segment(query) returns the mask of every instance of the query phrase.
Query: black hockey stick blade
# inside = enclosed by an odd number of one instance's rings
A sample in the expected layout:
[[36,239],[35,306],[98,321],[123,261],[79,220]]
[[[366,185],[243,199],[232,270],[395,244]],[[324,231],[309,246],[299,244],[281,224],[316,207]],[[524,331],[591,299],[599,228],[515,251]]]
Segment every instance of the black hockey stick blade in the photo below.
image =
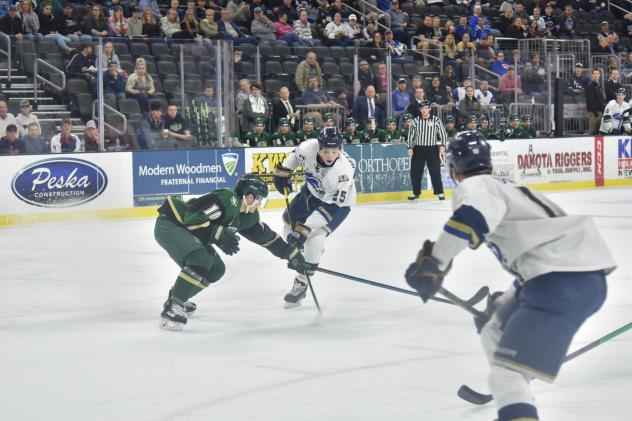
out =
[[485,405],[493,400],[493,396],[490,394],[482,394],[473,390],[466,385],[462,385],[458,390],[457,395],[464,400],[476,405]]
[[483,286],[478,290],[476,294],[466,301],[467,305],[473,306],[477,304],[488,296],[489,292],[489,288],[487,286]]

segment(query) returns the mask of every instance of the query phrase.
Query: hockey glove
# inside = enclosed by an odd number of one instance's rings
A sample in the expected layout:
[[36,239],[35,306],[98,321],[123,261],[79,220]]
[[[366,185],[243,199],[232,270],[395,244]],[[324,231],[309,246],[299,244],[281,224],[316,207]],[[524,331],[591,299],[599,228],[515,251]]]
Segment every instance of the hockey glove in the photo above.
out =
[[497,291],[487,297],[487,302],[485,310],[482,312],[482,316],[478,317],[474,317],[474,322],[478,333],[480,333],[485,324],[489,321],[496,310],[500,305],[497,300],[504,293],[500,291]]
[[303,255],[297,247],[291,244],[288,244],[285,254],[284,258],[288,260],[287,268],[294,270],[299,273],[310,276],[313,275],[317,265],[306,262]]
[[221,225],[213,225],[211,229],[211,234],[210,238],[209,243],[217,245],[225,254],[230,255],[236,254],[239,250],[239,243],[240,237],[228,228]]
[[292,172],[290,169],[286,168],[279,164],[273,170],[273,181],[276,188],[278,192],[282,194],[287,195],[292,192],[292,185],[291,176]]
[[405,274],[405,277],[408,284],[417,291],[424,303],[436,294],[442,284],[443,279],[449,271],[451,267],[451,261],[445,271],[441,271],[439,268],[440,263],[436,258],[432,257],[432,249],[434,244],[431,240],[426,240],[417,256],[417,260],[409,266]]
[[305,225],[299,222],[297,222],[294,227],[292,232],[288,234],[287,239],[287,243],[298,248],[301,248],[307,239],[311,232],[311,229]]

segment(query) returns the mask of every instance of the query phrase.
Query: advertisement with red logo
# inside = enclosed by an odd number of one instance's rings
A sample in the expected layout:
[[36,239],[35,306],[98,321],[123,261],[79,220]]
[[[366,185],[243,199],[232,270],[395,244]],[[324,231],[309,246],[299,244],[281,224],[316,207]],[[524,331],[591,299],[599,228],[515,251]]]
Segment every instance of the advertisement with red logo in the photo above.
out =
[[547,141],[539,140],[535,141],[527,140],[515,142],[516,152],[516,182],[523,184],[533,184],[555,182],[563,182],[593,180],[595,176],[594,167],[594,153],[595,147],[593,138],[565,138]]
[[632,138],[618,138],[617,141],[617,176],[625,178],[632,178]]

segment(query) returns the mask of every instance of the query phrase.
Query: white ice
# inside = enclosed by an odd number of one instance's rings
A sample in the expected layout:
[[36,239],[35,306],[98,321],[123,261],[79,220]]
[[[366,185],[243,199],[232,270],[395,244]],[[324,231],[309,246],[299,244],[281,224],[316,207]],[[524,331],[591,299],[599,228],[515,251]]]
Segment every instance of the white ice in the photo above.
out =
[[[179,269],[154,241],[152,219],[13,227],[0,230],[0,390],[0,420],[301,420],[424,421],[445,420],[492,421],[496,415],[492,404],[477,408],[455,396],[462,382],[487,394],[487,366],[470,316],[458,308],[435,302],[423,305],[419,298],[321,274],[312,279],[324,312],[320,318],[310,297],[296,310],[283,309],[283,297],[292,285],[292,273],[267,251],[243,240],[240,254],[224,258],[228,270],[224,278],[194,298],[199,308],[183,332],[175,333],[158,329],[160,307]],[[407,288],[402,275],[425,238],[435,238],[449,214],[449,203],[423,202],[356,206],[340,229],[328,241],[321,267]],[[542,421],[632,420],[632,331],[566,364],[555,384],[532,383]],[[571,351],[631,321],[632,305],[630,242],[632,235],[632,188],[549,194],[570,213],[592,214],[619,263],[619,268],[609,278],[609,297],[602,310],[583,326],[571,345]],[[503,290],[511,280],[485,247],[459,255],[444,285],[462,296],[472,295],[481,285]],[[280,211],[263,211],[263,219],[275,229],[280,229]]]

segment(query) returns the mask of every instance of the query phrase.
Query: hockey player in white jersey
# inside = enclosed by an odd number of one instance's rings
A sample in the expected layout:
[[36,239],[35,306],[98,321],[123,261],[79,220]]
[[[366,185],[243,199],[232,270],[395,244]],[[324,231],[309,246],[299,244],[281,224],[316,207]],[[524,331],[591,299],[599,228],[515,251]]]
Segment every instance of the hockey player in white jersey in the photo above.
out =
[[285,308],[300,306],[301,299],[305,298],[307,287],[307,276],[313,275],[323,253],[325,240],[344,220],[350,212],[350,206],[356,203],[355,178],[355,161],[342,150],[343,137],[336,127],[326,127],[320,133],[318,139],[311,139],[302,143],[278,166],[274,170],[274,183],[279,193],[288,194],[292,191],[291,173],[300,165],[305,172],[306,182],[291,202],[283,217],[285,225],[284,235],[290,243],[298,247],[303,246],[307,268],[296,275],[292,289],[285,297]]
[[602,122],[600,128],[600,132],[604,134],[620,134],[625,133],[629,134],[632,132],[632,128],[630,124],[630,112],[628,111],[630,107],[629,103],[625,101],[626,88],[619,88],[616,93],[615,99],[609,101],[604,110]]
[[447,147],[446,161],[452,177],[457,184],[453,197],[453,212],[435,244],[427,239],[413,264],[406,271],[406,281],[419,292],[424,303],[438,291],[454,257],[468,246],[474,249],[485,242],[505,269],[517,278],[511,287],[488,308],[489,320],[479,320],[482,344],[490,365],[488,382],[498,410],[498,421],[520,420],[527,421],[539,420],[529,385],[530,379],[537,378],[550,382],[555,379],[574,335],[585,320],[600,308],[606,297],[606,275],[617,266],[590,216],[569,216],[557,205],[539,193],[492,176],[490,147],[481,132],[460,132]]

